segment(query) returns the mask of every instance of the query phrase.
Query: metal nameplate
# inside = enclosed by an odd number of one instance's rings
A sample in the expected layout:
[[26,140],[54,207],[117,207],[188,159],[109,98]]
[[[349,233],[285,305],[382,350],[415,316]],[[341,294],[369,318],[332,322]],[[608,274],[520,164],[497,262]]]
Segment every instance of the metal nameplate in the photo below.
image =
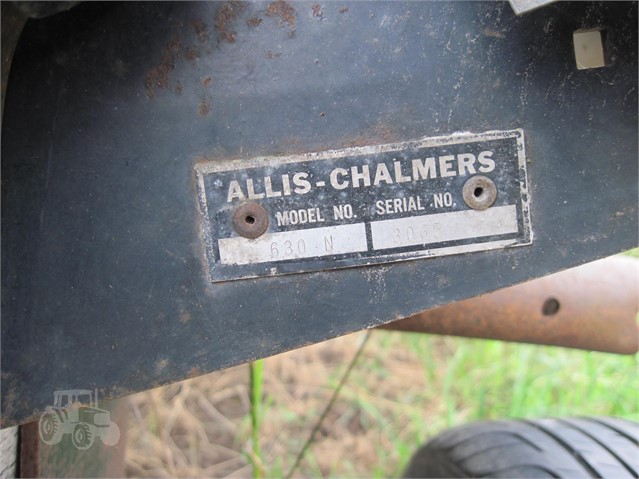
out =
[[204,243],[211,282],[378,264],[420,258],[473,252],[524,245],[532,243],[523,129],[476,134],[464,133],[392,144],[361,147],[282,157],[199,163],[196,170]]

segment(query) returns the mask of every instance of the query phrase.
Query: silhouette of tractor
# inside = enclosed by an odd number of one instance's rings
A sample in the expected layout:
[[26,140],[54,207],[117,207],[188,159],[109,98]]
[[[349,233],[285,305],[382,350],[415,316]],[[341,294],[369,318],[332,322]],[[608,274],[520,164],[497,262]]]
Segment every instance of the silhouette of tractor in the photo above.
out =
[[99,408],[97,391],[85,390],[64,390],[54,392],[54,406],[47,406],[39,421],[39,431],[42,441],[48,445],[54,445],[60,442],[64,434],[71,434],[71,438],[75,447],[81,450],[86,450],[92,446],[96,436],[100,438],[104,444],[108,446],[114,445],[119,441],[120,432],[117,424],[111,421],[110,412]]

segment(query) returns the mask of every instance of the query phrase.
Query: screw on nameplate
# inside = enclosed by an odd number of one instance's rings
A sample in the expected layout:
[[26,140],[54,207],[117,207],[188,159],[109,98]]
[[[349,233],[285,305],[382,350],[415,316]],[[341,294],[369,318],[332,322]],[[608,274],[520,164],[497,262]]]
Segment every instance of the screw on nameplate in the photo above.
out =
[[254,239],[262,235],[267,230],[269,222],[268,214],[264,207],[256,203],[244,203],[237,208],[233,216],[233,225],[238,234],[249,239]]
[[489,177],[479,175],[471,177],[464,185],[462,192],[463,198],[466,204],[471,208],[478,210],[484,210],[493,205],[497,197],[497,189],[495,184]]

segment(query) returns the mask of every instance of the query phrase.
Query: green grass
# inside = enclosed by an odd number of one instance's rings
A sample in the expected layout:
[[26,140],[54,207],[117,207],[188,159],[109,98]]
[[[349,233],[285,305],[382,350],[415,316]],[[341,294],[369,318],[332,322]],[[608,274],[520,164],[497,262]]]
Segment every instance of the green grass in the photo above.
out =
[[[495,348],[493,342],[469,341],[460,341],[459,349],[467,352],[464,359],[453,374],[451,400],[470,412],[468,416],[473,419],[491,418],[504,416],[515,417],[573,414],[601,414],[620,415],[637,419],[636,394],[639,385],[636,372],[637,363],[635,357],[622,357],[599,353],[564,350],[557,348],[522,345],[499,344],[500,348]],[[475,404],[476,390],[484,391],[484,404]],[[457,422],[455,416],[451,422]]]
[[250,417],[251,419],[251,450],[249,456],[250,461],[252,464],[252,474],[255,479],[264,477],[264,470],[263,459],[260,446],[260,433],[263,416],[263,360],[258,360],[249,364]]
[[[377,348],[373,356],[363,357],[342,395],[363,413],[367,428],[376,428],[388,440],[379,444],[377,452],[380,463],[371,464],[368,473],[374,477],[389,477],[399,474],[419,445],[444,429],[481,419],[589,415],[610,415],[639,420],[637,357],[623,356],[550,347],[458,338],[446,338],[416,334],[376,331],[370,348]],[[385,370],[384,357],[398,347],[411,350],[423,366],[426,384],[423,390],[410,390],[410,384],[405,384],[409,394],[400,398],[397,408],[386,408],[375,398],[375,390],[363,395],[363,388],[371,382],[370,375],[377,375],[382,382],[392,371]],[[427,412],[427,404],[437,409],[435,414]],[[342,470],[330,475],[336,477],[345,476]],[[307,469],[303,471],[314,477],[315,471]]]
[[[424,440],[443,429],[475,420],[498,418],[580,415],[612,415],[639,421],[639,381],[637,357],[625,356],[541,346],[514,344],[492,341],[455,338],[445,338],[446,343],[452,348],[452,356],[444,363],[439,365],[443,370],[439,376],[426,368],[426,373],[444,403],[444,421],[423,422],[415,421],[410,426],[413,430],[412,439]],[[398,341],[413,349],[420,357],[422,363],[438,364],[432,356],[433,343],[442,339],[424,335],[408,334]],[[397,435],[394,441],[399,454],[400,471],[417,445]],[[421,397],[413,397],[412,403],[419,402]]]

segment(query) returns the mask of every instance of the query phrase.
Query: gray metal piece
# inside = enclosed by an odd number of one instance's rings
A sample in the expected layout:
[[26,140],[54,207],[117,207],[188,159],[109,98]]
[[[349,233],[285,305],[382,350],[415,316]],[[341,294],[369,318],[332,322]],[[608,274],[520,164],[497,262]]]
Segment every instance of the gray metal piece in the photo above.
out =
[[509,2],[514,11],[517,15],[521,15],[537,9],[555,2],[556,0],[509,0]]

